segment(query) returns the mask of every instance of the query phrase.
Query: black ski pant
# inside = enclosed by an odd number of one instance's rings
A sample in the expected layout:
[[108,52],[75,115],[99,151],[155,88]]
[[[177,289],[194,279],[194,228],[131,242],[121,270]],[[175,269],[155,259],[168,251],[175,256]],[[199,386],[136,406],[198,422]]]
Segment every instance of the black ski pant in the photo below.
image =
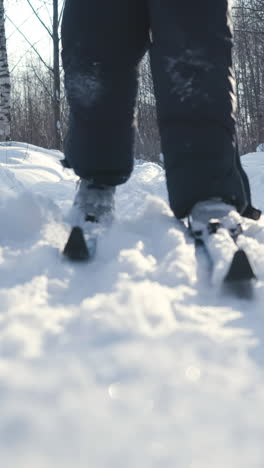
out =
[[150,53],[162,147],[164,158],[170,205],[175,215],[180,218],[185,216],[196,202],[213,197],[219,197],[234,204],[241,213],[250,202],[249,184],[236,151],[235,120],[235,87],[231,60],[232,38],[230,26],[230,6],[227,0],[66,0],[62,28],[63,61],[66,89],[70,107],[70,117],[69,130],[65,145],[65,155],[67,163],[80,177],[93,180],[95,184],[118,185],[128,180],[133,168],[134,110],[137,92],[138,64],[148,48]]

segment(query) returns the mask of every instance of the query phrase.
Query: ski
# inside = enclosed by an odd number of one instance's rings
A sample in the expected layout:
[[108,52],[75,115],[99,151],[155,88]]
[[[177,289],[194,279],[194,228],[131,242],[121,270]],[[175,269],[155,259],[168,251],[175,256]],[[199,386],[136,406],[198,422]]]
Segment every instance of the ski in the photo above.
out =
[[243,249],[238,249],[234,255],[229,269],[227,274],[224,279],[224,283],[223,285],[226,291],[233,293],[237,296],[243,298],[249,298],[249,299],[253,297],[255,280],[257,279],[249,260],[247,255]]
[[72,227],[67,241],[63,250],[64,257],[74,262],[84,262],[91,261],[95,257],[97,246],[97,240],[111,223],[113,218],[106,218],[99,220],[94,216],[88,216],[84,217],[80,211],[74,207],[70,215],[70,223]]
[[[207,211],[204,203],[195,209],[193,215],[189,217],[189,222],[188,226],[191,234],[195,241],[197,246],[201,246],[209,259],[211,266],[211,282],[213,286],[221,286],[224,291],[241,298],[252,298],[254,291],[254,285],[257,278],[247,253],[240,247],[240,240],[243,233],[241,218],[239,214],[231,207],[223,203],[218,203],[212,202]],[[214,217],[210,218],[210,211],[214,213]]]
[[[254,283],[257,278],[252,265],[248,256],[244,249],[240,247],[243,233],[241,216],[235,211],[234,207],[219,201],[211,200],[205,202],[199,202],[193,209],[188,219],[188,231],[192,236],[197,246],[201,246],[208,257],[211,267],[211,282],[212,286],[220,286],[224,288],[225,292],[229,292],[240,298],[251,298],[254,291]],[[73,215],[71,224],[72,228],[68,239],[63,250],[63,255],[69,260],[76,262],[83,262],[90,261],[95,257],[97,246],[98,237],[103,233],[113,220],[111,216],[106,223],[106,219],[98,221],[94,216],[87,216],[84,218],[82,213],[74,208]]]
[[63,255],[68,259],[72,261],[79,262],[89,261],[93,259],[95,255],[96,251],[97,243],[97,237],[96,233],[90,233],[90,235],[85,232],[83,228],[79,226],[74,226],[72,229],[63,251]]
[[63,249],[63,256],[67,259],[74,262],[85,262],[93,260],[96,254],[98,239],[112,225],[113,219],[113,215],[105,216],[99,219],[94,216],[86,216],[84,220],[83,215],[74,208],[70,216],[71,231]]

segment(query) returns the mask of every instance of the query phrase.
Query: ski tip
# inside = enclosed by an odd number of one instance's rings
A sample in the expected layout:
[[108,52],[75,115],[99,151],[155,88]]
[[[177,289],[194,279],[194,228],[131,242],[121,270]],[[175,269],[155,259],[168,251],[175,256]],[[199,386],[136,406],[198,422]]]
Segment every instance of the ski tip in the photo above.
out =
[[253,282],[256,278],[253,270],[248,258],[246,254],[243,250],[238,250],[235,254],[231,265],[229,271],[226,276],[224,282],[225,290],[226,290],[240,298],[248,299],[252,298],[254,293]]
[[80,227],[76,226],[77,227],[73,227],[68,240],[63,251],[63,255],[69,259],[69,260],[76,261],[85,261],[89,260],[90,256],[89,251],[87,247],[83,232],[83,231]]
[[256,277],[251,266],[247,256],[243,249],[239,249],[234,255],[233,260],[228,273],[227,274],[225,278],[225,282],[236,281],[246,281],[256,279]]

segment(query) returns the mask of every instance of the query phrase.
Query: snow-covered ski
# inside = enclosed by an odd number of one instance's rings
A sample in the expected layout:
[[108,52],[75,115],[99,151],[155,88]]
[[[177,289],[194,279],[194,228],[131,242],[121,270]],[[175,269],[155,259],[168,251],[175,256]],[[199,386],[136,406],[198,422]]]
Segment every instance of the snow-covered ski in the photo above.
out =
[[[256,276],[253,267],[247,254],[240,246],[240,240],[243,235],[240,216],[233,208],[226,205],[210,203],[206,207],[202,204],[193,210],[192,215],[189,219],[189,230],[196,243],[197,246],[201,246],[208,257],[211,265],[211,282],[213,286],[223,286],[226,292],[230,292],[241,298],[249,298],[253,295]],[[80,215],[78,221],[72,224],[72,228],[70,234],[63,251],[63,255],[71,261],[80,262],[90,261],[95,257],[98,239],[105,230],[108,224],[102,223],[90,218],[80,222]],[[215,216],[211,217],[210,210]]]
[[[205,206],[205,202],[196,207],[189,219],[189,229],[198,246],[202,246],[204,250],[209,258],[211,265],[211,279],[212,285],[219,285],[223,286],[225,291],[228,291],[242,298],[251,298],[253,294],[256,277],[253,267],[247,254],[240,246],[240,240],[243,235],[241,216],[231,207],[225,204],[213,201]],[[210,211],[214,216],[210,217]]]

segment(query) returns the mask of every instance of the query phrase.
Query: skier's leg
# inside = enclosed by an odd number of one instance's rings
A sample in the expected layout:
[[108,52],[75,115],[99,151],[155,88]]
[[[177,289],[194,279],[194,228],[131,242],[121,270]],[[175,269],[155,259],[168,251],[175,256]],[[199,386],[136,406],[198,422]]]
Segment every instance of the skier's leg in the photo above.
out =
[[229,4],[229,0],[205,0],[201,2],[194,0],[179,1],[171,0],[149,0],[150,18],[153,41],[151,49],[152,68],[158,108],[158,116],[164,156],[169,196],[171,207],[177,217],[184,217],[197,201],[219,196],[235,205],[242,212],[249,201],[244,181],[246,177],[237,161],[236,155],[234,78],[233,78],[231,53],[232,45]]
[[62,27],[63,63],[65,74],[65,84],[70,107],[70,119],[69,130],[65,145],[65,155],[67,163],[82,178],[91,180],[97,185],[117,185],[126,181],[131,173],[133,165],[132,149],[134,132],[133,128],[134,110],[137,87],[137,66],[148,44],[148,20],[145,0],[66,0]]

